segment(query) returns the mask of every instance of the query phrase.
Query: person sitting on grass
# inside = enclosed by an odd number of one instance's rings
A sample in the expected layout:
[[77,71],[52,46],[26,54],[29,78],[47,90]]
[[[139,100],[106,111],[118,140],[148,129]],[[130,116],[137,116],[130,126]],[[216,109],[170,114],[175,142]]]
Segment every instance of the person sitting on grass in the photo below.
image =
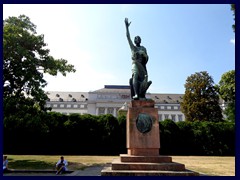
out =
[[7,156],[3,156],[3,173],[8,172],[8,161]]
[[65,159],[64,161],[64,157],[62,156],[61,156],[56,165],[57,170],[56,174],[61,174],[66,171],[68,170],[67,167],[68,163]]

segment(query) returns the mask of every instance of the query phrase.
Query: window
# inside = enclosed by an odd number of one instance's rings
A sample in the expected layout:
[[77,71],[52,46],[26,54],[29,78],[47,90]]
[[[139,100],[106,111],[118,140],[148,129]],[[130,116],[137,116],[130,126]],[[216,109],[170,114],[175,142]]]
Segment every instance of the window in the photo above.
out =
[[101,107],[99,109],[99,115],[101,115],[105,114],[105,108]]
[[130,97],[130,95],[126,94],[122,94],[121,97],[121,99],[129,99]]
[[164,119],[168,119],[169,117],[169,115],[168,114],[164,114]]
[[53,107],[56,108],[58,107],[58,104],[53,104]]
[[71,108],[71,104],[67,104],[67,108]]
[[178,121],[182,121],[182,115],[178,115]]
[[78,108],[78,106],[79,105],[75,104],[74,103],[73,108]]
[[80,108],[84,108],[84,105],[82,104],[81,103]]
[[171,115],[171,119],[174,121],[176,121],[176,115]]
[[51,104],[46,104],[46,107],[51,107]]
[[112,114],[113,116],[114,108],[108,108],[107,110],[107,114]]
[[160,121],[164,120],[162,118],[162,114],[159,114],[159,121]]
[[73,100],[71,101],[76,102],[76,99],[74,98],[71,99]]
[[174,109],[177,110],[178,110],[178,106],[174,106]]
[[164,106],[160,106],[160,109],[164,109],[165,107]]
[[170,110],[171,108],[171,106],[167,106],[167,109]]
[[64,108],[64,104],[60,104],[60,108]]

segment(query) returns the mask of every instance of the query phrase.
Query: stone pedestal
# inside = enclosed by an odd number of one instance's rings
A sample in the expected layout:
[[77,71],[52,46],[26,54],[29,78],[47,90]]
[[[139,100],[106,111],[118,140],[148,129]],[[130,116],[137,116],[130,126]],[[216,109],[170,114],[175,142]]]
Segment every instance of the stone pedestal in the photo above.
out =
[[[160,136],[159,130],[158,115],[158,111],[154,106],[154,101],[152,100],[148,100],[146,101],[132,101],[130,104],[127,115],[127,145],[128,153],[129,155],[144,156],[155,156],[159,155],[160,141],[159,134]],[[147,119],[148,117],[150,122],[146,125],[144,123],[140,124],[142,122],[138,122],[138,118],[142,115],[143,117],[143,121],[146,121],[146,117]],[[138,123],[139,123],[141,127],[139,129],[138,127]],[[146,129],[145,131],[149,130],[149,132],[144,132],[144,129]],[[143,129],[141,133],[141,128]],[[146,126],[148,127],[143,127]]]
[[128,154],[121,154],[119,159],[114,159],[110,167],[105,167],[101,172],[101,176],[197,176],[200,174],[185,169],[185,165],[180,163],[172,162],[172,158],[168,156],[159,156],[160,142],[160,138],[158,116],[158,110],[154,106],[155,102],[152,100],[133,100],[130,104],[127,115],[127,146]]

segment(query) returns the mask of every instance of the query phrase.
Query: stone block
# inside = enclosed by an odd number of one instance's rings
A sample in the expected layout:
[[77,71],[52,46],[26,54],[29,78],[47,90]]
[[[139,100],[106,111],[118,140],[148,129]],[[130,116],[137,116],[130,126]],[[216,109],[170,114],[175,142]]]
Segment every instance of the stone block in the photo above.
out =
[[158,163],[171,163],[172,161],[172,157],[168,156],[137,156],[125,154],[120,154],[120,158],[121,162],[141,162]]
[[154,108],[155,102],[156,101],[150,100],[132,100],[130,103],[129,107],[135,107],[150,108]]
[[112,168],[110,167],[105,167],[101,172],[101,176],[199,176],[199,173],[188,170],[182,171],[158,171],[150,170],[152,171],[136,170],[112,170]]
[[[160,141],[159,124],[158,119],[158,111],[154,106],[154,101],[135,101],[133,100],[128,110],[127,117],[127,143],[128,155],[133,155],[156,156],[159,155]],[[141,132],[137,126],[139,115],[144,115],[151,118],[151,130],[145,133]]]
[[176,163],[158,163],[138,162],[122,162],[118,159],[114,159],[112,162],[112,170],[150,170],[167,171],[183,171],[185,170],[185,166],[184,164]]

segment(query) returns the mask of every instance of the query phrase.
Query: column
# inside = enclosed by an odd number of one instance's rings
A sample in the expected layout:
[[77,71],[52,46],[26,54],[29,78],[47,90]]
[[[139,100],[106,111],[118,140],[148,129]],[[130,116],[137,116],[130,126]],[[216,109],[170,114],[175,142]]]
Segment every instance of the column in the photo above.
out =
[[97,106],[96,111],[96,115],[99,115],[99,108]]

